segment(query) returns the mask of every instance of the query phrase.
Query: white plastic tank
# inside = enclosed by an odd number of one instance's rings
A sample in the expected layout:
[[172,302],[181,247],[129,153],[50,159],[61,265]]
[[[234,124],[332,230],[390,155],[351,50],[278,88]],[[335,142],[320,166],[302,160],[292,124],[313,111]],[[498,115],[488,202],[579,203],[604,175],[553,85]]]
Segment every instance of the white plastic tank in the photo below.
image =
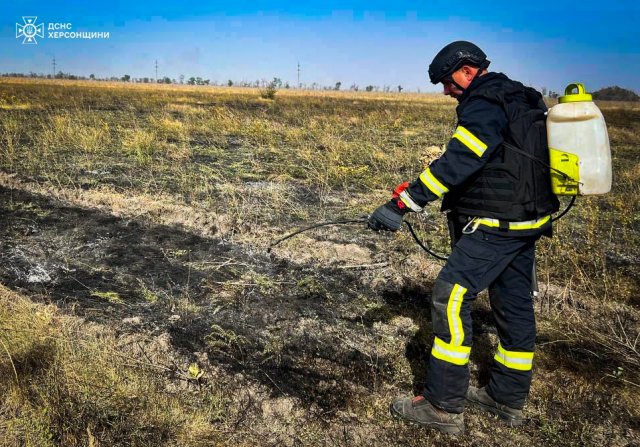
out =
[[579,83],[568,84],[564,96],[559,97],[559,103],[549,110],[547,118],[547,133],[550,157],[552,188],[556,195],[578,195],[603,194],[610,191],[612,183],[611,155],[608,134],[604,118],[598,107],[593,103],[591,94],[585,92],[584,85]]

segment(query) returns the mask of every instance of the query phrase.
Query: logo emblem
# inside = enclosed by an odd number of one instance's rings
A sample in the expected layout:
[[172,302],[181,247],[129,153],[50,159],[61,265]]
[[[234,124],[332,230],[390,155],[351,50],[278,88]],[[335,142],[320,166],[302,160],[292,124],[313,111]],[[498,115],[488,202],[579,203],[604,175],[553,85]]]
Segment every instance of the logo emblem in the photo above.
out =
[[44,24],[36,25],[37,16],[23,16],[22,18],[24,23],[22,24],[16,23],[16,38],[24,37],[22,44],[37,44],[36,37],[44,38]]

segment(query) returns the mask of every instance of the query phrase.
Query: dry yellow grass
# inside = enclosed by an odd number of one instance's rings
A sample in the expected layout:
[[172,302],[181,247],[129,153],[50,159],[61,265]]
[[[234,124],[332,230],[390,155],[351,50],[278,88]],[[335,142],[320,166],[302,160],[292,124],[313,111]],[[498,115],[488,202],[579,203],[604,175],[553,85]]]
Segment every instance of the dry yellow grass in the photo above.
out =
[[[181,382],[188,381],[188,371],[175,368],[173,358],[152,340],[141,336],[124,339],[109,330],[63,314],[53,306],[36,304],[0,285],[0,371],[3,378],[0,382],[0,398],[3,411],[0,420],[0,446],[69,446],[73,445],[112,446],[160,445],[172,439],[183,445],[203,446],[224,443],[221,424],[217,430],[210,422],[224,411],[225,399],[216,388],[207,388],[206,399],[192,391],[198,389],[197,381],[182,387]],[[184,392],[178,394],[168,391],[167,383],[177,383]]]
[[[2,78],[2,83],[6,84],[29,85],[51,85],[81,87],[90,89],[109,90],[118,92],[129,91],[150,91],[156,94],[169,94],[178,102],[188,102],[188,98],[176,96],[180,93],[206,93],[210,94],[259,98],[260,88],[215,86],[201,86],[166,84],[127,83],[106,81],[68,80],[62,80],[15,78]],[[454,100],[437,93],[408,93],[351,91],[343,90],[339,91],[329,90],[320,91],[316,90],[278,89],[277,97],[310,98],[324,97],[329,98],[344,98],[353,100],[408,101],[422,102],[426,101],[439,104],[455,104]]]

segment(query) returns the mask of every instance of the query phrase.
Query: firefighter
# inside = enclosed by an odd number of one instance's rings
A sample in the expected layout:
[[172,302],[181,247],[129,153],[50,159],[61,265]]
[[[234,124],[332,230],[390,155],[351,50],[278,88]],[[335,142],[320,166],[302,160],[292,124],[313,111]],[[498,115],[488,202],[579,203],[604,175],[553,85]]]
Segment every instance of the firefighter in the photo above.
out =
[[[538,92],[499,73],[488,72],[489,60],[479,47],[467,41],[455,41],[444,47],[435,57],[429,67],[429,77],[433,84],[443,83],[443,93],[457,99],[457,126],[442,156],[430,164],[414,182],[400,185],[389,202],[376,209],[369,218],[369,227],[377,231],[398,231],[406,212],[421,212],[428,202],[442,199],[442,210],[446,211],[452,240],[452,252],[436,280],[431,295],[431,310],[434,339],[428,364],[426,385],[421,395],[395,399],[390,406],[391,414],[396,418],[453,434],[463,434],[465,403],[496,414],[513,427],[523,422],[522,409],[530,388],[536,331],[531,289],[536,242],[542,235],[551,236],[551,214],[558,210],[559,202],[551,190],[545,124],[546,106]],[[470,387],[468,362],[472,346],[471,306],[478,293],[487,288],[499,338],[491,368],[489,382],[482,388]]]

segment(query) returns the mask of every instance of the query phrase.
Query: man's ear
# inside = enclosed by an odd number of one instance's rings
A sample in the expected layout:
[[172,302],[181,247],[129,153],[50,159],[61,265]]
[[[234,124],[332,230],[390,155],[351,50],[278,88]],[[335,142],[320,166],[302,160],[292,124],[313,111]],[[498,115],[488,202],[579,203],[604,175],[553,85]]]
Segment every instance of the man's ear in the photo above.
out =
[[467,80],[472,80],[475,74],[478,69],[467,65],[462,65],[461,69],[465,76]]

